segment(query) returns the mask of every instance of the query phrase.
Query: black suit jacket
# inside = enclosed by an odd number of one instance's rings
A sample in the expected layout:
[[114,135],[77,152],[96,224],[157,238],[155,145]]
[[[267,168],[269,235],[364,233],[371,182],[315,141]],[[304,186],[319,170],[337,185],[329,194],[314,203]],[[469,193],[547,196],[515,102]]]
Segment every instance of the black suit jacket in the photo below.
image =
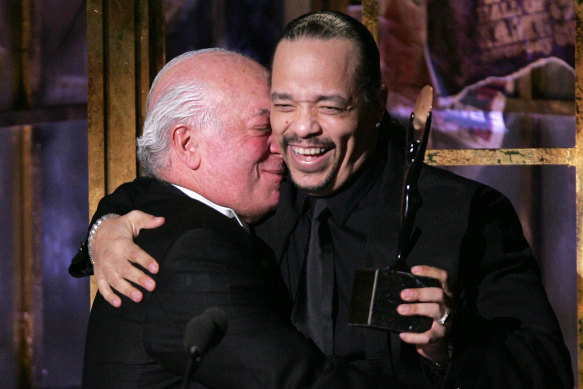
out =
[[[564,344],[559,326],[541,283],[537,264],[523,235],[521,225],[511,204],[503,195],[489,187],[440,169],[424,165],[418,184],[423,203],[417,214],[414,228],[420,233],[407,260],[409,265],[424,264],[447,270],[457,306],[452,333],[453,359],[443,371],[428,370],[412,346],[399,341],[398,334],[374,330],[368,332],[364,354],[367,360],[356,362],[381,366],[387,374],[395,374],[405,387],[431,387],[433,372],[441,376],[439,387],[452,388],[573,388],[573,380],[569,354]],[[383,268],[394,262],[397,251],[401,191],[404,168],[404,144],[400,128],[385,120],[380,130],[385,140],[381,188],[364,255],[368,268]],[[294,206],[299,191],[288,180],[282,184],[280,201],[276,213],[254,230],[273,248],[275,257],[281,262],[299,215]],[[288,285],[289,290],[296,290],[297,285]]]
[[279,274],[262,254],[261,243],[234,221],[197,201],[189,198],[171,185],[148,179],[141,179],[139,184],[129,183],[117,191],[132,191],[133,187],[140,186],[141,194],[134,203],[136,209],[166,217],[166,223],[160,229],[142,230],[136,242],[160,262],[160,272],[155,276],[157,287],[153,293],[145,293],[143,303],[136,304],[125,298],[121,308],[112,308],[98,293],[91,312],[86,343],[83,383],[86,388],[162,388],[179,386],[187,363],[183,340],[184,330],[189,320],[209,307],[219,307],[225,311],[229,320],[227,332],[222,341],[204,357],[195,374],[196,380],[211,388],[244,388],[377,387],[375,383],[336,360],[327,359],[290,324],[287,301],[280,293]]
[[[560,330],[541,283],[537,265],[523,236],[520,224],[510,203],[504,196],[491,188],[433,167],[423,166],[419,183],[423,204],[418,212],[415,226],[421,233],[408,258],[409,265],[428,264],[447,270],[455,296],[457,307],[452,335],[453,359],[446,370],[439,371],[441,388],[573,388],[573,379],[568,351],[564,345]],[[383,149],[385,161],[382,176],[382,187],[377,203],[376,219],[372,223],[365,254],[368,266],[380,268],[389,265],[395,257],[399,222],[400,193],[403,173],[403,131],[385,121],[380,130],[391,134]],[[428,370],[412,346],[402,343],[396,334],[371,329],[363,353],[365,360],[353,360],[355,364],[367,364],[397,378],[404,387],[433,387],[433,377],[426,379]],[[281,260],[299,216],[293,207],[297,190],[287,181],[282,184],[280,201],[276,213],[255,227],[255,231],[271,248],[277,261]],[[125,213],[134,208],[134,203],[144,188],[136,184],[117,196],[105,197],[92,221],[107,212]],[[77,277],[91,274],[92,269],[84,245],[72,262],[69,272]],[[436,372],[429,368],[429,375]]]

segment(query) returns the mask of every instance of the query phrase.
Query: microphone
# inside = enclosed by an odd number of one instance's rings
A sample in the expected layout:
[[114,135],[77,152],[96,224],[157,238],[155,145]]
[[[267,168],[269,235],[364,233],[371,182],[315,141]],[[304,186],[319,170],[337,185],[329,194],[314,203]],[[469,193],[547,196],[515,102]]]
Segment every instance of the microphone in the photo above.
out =
[[207,309],[201,314],[192,318],[187,325],[184,337],[184,343],[189,355],[188,364],[185,373],[182,388],[186,389],[193,373],[196,368],[201,361],[204,354],[218,344],[226,333],[228,322],[225,312],[217,307],[212,307]]

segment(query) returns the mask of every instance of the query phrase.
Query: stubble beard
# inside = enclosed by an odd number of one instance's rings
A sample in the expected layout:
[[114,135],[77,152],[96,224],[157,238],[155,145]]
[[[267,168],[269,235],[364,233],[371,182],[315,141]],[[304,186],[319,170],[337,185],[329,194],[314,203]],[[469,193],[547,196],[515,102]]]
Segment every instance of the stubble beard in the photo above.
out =
[[[297,180],[293,170],[289,168],[292,181],[297,187],[311,195],[317,196],[320,195],[326,195],[334,180],[335,172],[332,170],[327,173],[323,180],[315,184],[311,185],[307,184],[303,184]],[[298,173],[301,174],[311,174],[309,173]]]

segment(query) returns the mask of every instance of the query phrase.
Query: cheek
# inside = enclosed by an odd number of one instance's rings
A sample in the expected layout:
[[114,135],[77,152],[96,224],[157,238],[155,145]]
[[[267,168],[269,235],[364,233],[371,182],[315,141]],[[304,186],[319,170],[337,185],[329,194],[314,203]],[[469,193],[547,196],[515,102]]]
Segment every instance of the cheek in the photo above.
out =
[[289,117],[280,113],[276,113],[271,115],[270,120],[271,125],[273,134],[277,135],[283,133],[288,126],[290,125],[291,121]]
[[262,189],[260,194],[263,198],[263,205],[271,208],[277,205],[279,198],[279,190],[280,184],[275,182],[271,179],[269,179]]
[[321,118],[319,122],[326,136],[333,140],[338,146],[344,147],[354,136],[357,127],[357,123],[352,120],[343,119],[337,118]]
[[270,154],[270,148],[269,137],[252,137],[254,138],[247,139],[245,144],[241,145],[236,152],[237,155],[242,167],[246,165],[248,169],[256,170],[260,164],[268,158]]
[[[344,158],[347,162],[353,160],[357,156],[359,147],[357,147],[359,143],[355,136],[352,134],[348,134],[340,140],[342,149],[344,154]],[[361,150],[363,145],[360,145]]]

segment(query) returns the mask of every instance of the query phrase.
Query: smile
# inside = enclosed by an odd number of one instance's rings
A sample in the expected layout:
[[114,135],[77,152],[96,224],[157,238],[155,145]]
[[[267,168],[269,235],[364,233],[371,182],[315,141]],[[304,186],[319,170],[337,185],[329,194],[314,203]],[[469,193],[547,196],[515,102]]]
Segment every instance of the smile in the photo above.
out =
[[317,173],[327,169],[333,156],[332,152],[334,149],[333,145],[331,146],[313,145],[309,147],[304,147],[296,145],[289,145],[288,148],[289,152],[286,159],[288,166],[292,171],[301,171],[302,173],[309,174]]
[[317,147],[311,147],[307,148],[296,146],[290,146],[292,150],[296,155],[301,156],[316,156],[324,154],[329,150],[329,148]]

